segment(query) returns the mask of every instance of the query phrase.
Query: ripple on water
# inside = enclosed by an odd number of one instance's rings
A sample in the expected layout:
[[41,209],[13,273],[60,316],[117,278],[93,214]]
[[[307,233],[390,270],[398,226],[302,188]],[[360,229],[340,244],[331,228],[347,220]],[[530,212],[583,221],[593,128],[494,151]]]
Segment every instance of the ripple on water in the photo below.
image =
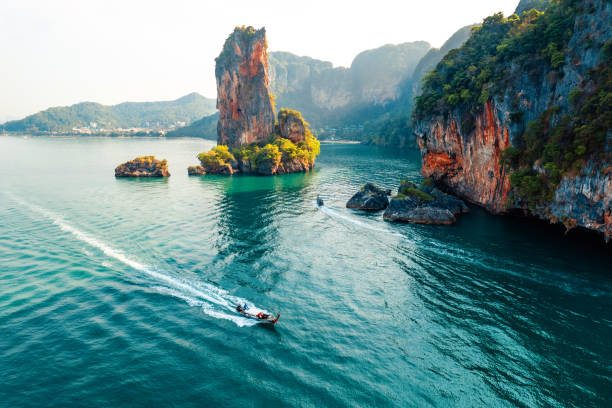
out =
[[[193,163],[196,152],[208,150],[212,142],[139,139],[0,139],[0,190],[11,193],[0,195],[0,274],[0,393],[9,406],[126,405],[221,406],[538,406],[603,406],[610,397],[609,361],[612,353],[607,341],[612,335],[612,293],[607,268],[610,256],[591,250],[577,251],[561,237],[523,232],[512,220],[490,216],[476,209],[452,227],[384,223],[380,214],[364,214],[344,208],[346,200],[367,180],[395,190],[399,179],[420,180],[419,153],[354,146],[325,146],[314,173],[276,177],[188,177],[180,170]],[[173,170],[169,180],[115,180],[111,174],[116,163],[144,151],[169,158]],[[251,327],[232,311],[233,303],[245,301],[282,314],[277,329]],[[24,166],[32,161],[50,170],[34,177]],[[318,193],[325,199],[326,207],[319,211],[312,203]]]

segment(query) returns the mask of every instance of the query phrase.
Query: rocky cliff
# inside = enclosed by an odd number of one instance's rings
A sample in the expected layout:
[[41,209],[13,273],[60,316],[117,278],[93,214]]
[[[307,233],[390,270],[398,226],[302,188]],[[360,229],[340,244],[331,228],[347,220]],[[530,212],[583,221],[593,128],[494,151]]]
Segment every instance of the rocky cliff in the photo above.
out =
[[400,97],[401,84],[411,76],[417,64],[432,46],[422,41],[392,45],[387,45],[374,49],[364,51],[356,56],[349,68],[341,67],[334,68],[331,63],[306,57],[301,57],[285,52],[270,52],[270,73],[272,92],[276,95],[278,104],[300,110],[316,126],[335,125],[346,121],[353,111],[376,107],[382,107]]
[[265,28],[256,30],[252,27],[237,27],[227,39],[221,53],[216,59],[217,107],[219,111],[219,116],[217,128],[218,144],[233,147],[238,147],[246,144],[263,142],[274,131],[274,113],[269,86],[267,45]]
[[562,222],[569,228],[579,226],[601,232],[608,241],[612,236],[612,112],[611,32],[612,22],[612,3],[604,0],[555,0],[543,13],[533,10],[506,18],[499,15],[487,18],[461,49],[450,52],[427,78],[422,96],[417,99],[414,127],[423,160],[422,173],[464,198],[483,206],[493,213],[501,213],[515,210],[554,222]]
[[291,140],[292,142],[297,144],[305,139],[307,123],[303,119],[300,113],[296,111],[285,109],[281,109],[278,115],[278,122],[280,137]]

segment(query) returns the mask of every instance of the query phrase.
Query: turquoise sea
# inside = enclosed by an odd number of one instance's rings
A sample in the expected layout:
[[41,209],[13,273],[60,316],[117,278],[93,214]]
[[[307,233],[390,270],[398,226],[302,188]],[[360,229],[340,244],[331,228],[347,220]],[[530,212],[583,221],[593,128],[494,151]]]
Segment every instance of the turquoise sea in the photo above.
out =
[[[401,177],[420,182],[419,153],[354,145],[324,145],[315,172],[271,177],[187,177],[186,167],[196,163],[195,155],[212,147],[213,142],[190,139],[34,138],[0,137],[0,407],[207,407],[345,407],[504,406],[601,407],[612,404],[612,254],[608,248],[577,236],[565,236],[538,223],[490,215],[475,207],[454,226],[395,225],[382,220],[382,214],[363,214],[344,208],[345,203],[367,180],[395,189]],[[169,159],[171,177],[164,180],[114,179],[115,165],[146,153]],[[232,312],[237,302],[282,315],[276,328],[258,326]],[[327,201],[323,211],[313,205],[318,193]]]

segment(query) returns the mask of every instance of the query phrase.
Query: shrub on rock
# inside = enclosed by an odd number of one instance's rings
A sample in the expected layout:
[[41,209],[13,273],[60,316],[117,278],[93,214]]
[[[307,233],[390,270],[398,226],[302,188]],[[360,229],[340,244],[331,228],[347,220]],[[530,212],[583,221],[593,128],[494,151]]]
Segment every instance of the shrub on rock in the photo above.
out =
[[153,156],[142,156],[121,164],[115,168],[115,177],[166,177],[170,176],[166,159],[158,160]]

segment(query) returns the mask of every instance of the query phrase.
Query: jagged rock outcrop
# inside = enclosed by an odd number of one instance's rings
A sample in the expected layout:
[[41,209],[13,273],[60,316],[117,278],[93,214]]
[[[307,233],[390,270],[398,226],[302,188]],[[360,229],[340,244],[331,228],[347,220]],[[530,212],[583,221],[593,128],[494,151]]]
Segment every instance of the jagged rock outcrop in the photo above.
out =
[[238,147],[246,144],[262,142],[272,134],[274,127],[274,114],[269,87],[267,46],[265,28],[256,30],[252,27],[237,27],[227,39],[221,53],[217,58],[215,71],[217,86],[217,107],[219,111],[217,130],[218,137],[217,141],[219,145],[226,145],[230,147]]
[[199,165],[195,166],[189,166],[188,169],[188,175],[192,176],[201,175],[205,175],[207,174],[206,170],[203,166]]
[[406,222],[424,224],[449,225],[456,223],[456,216],[470,211],[463,201],[441,191],[434,186],[431,179],[427,179],[420,187],[406,180],[402,181],[398,190],[398,195],[394,196],[391,200],[383,215],[384,220],[398,222]]
[[[504,22],[495,17],[484,30],[491,34],[487,40],[492,41],[502,27],[511,27],[497,43],[488,44],[481,39],[470,38],[464,47],[442,61],[424,88],[425,98],[417,103],[414,128],[423,159],[422,173],[464,198],[495,213],[519,210],[525,214],[565,224],[568,229],[579,226],[602,233],[608,241],[612,236],[612,139],[610,104],[604,97],[610,94],[610,67],[612,52],[612,2],[601,0],[588,0],[577,2],[563,0],[552,4],[543,15],[529,10],[519,21],[515,16]],[[451,65],[469,54],[461,54],[466,46],[472,51],[480,46],[487,47],[495,60],[482,59],[478,62],[466,62],[466,69]],[[474,88],[465,80],[462,91],[443,78],[458,78],[461,72],[473,75],[474,83],[483,84],[474,98]],[[522,8],[548,2],[521,1]],[[476,81],[490,74],[497,82]],[[546,47],[544,51],[537,51],[537,47]]]
[[288,139],[295,143],[301,142],[305,139],[306,129],[306,125],[300,113],[299,112],[286,109],[283,109],[279,112],[278,117],[279,131],[282,138]]
[[153,156],[142,156],[121,164],[115,168],[115,177],[166,177],[170,176],[166,159],[158,160]]
[[385,190],[372,183],[367,183],[362,186],[361,190],[354,194],[349,200],[346,205],[347,208],[351,208],[368,211],[378,211],[387,208],[389,201],[388,197],[390,194],[390,190]]
[[501,164],[501,152],[511,145],[507,125],[499,121],[498,114],[491,102],[487,102],[484,109],[474,119],[475,128],[471,137],[464,137],[461,130],[461,114],[457,112],[426,123],[422,121],[417,124],[416,131],[419,136],[418,142],[422,153],[422,173],[424,177],[431,177],[449,188],[457,194],[483,206],[492,212],[500,212],[504,210],[510,189],[509,175]]
[[275,125],[273,110],[273,102],[269,91],[268,62],[266,50],[267,44],[264,29],[256,30],[252,27],[237,27],[225,42],[223,50],[216,60],[216,71],[219,113],[218,126],[218,145],[208,152],[200,153],[197,157],[200,162],[199,166],[188,167],[188,175],[251,173],[270,175],[310,171],[314,166],[316,157],[320,152],[320,142],[312,135],[308,123],[304,121],[300,112],[284,108],[279,111],[279,125]]

